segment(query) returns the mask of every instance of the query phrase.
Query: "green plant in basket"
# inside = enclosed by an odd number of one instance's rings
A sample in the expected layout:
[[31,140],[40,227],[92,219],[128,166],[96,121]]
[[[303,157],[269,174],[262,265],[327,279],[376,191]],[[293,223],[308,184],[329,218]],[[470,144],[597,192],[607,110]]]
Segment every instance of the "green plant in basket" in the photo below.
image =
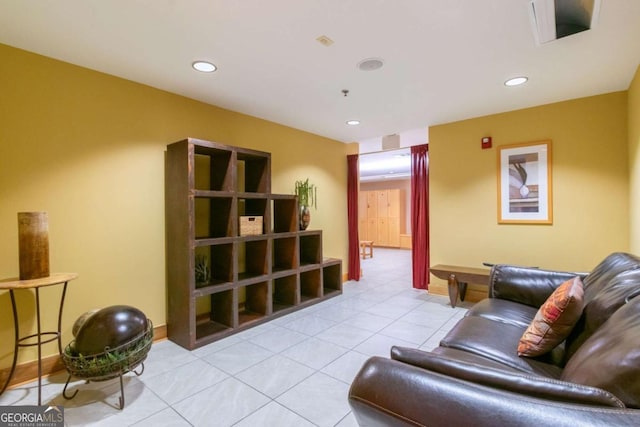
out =
[[64,349],[63,356],[63,361],[69,372],[76,376],[81,378],[100,379],[105,379],[111,376],[129,371],[142,361],[146,356],[151,346],[153,338],[153,330],[150,328],[145,334],[128,343],[113,349],[105,349],[105,352],[99,354],[87,356],[77,352],[73,342]]

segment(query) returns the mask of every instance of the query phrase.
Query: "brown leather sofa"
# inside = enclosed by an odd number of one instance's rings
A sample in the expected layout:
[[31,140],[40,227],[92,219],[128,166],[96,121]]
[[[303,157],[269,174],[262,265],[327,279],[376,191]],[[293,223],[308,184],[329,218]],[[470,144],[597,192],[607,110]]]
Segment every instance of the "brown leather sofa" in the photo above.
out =
[[[430,352],[393,346],[390,358],[374,357],[366,362],[352,383],[348,399],[360,426],[572,426],[640,426],[640,297],[635,298],[640,292],[640,258],[624,253],[613,253],[588,274],[583,274],[501,265],[493,266],[490,277],[489,297],[473,306],[442,340],[439,347]],[[534,358],[517,356],[518,342],[540,307],[558,286],[579,274],[584,284],[584,307],[580,319],[564,342],[547,354]]]

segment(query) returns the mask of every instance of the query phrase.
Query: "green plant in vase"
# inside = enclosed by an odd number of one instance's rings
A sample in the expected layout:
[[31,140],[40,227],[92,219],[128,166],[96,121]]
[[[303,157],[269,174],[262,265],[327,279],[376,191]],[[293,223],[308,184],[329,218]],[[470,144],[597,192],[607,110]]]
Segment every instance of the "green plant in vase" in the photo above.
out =
[[314,206],[317,210],[317,189],[315,185],[309,183],[309,177],[305,181],[300,180],[295,182],[295,193],[298,197],[298,201],[300,217],[299,224],[300,230],[306,230],[310,222],[310,207]]

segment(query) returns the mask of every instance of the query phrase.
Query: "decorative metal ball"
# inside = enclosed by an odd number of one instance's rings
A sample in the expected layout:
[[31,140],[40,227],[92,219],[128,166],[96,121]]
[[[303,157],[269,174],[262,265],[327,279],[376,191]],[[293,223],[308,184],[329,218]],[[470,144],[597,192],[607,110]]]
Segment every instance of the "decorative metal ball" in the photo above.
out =
[[147,318],[142,311],[134,307],[123,305],[116,305],[101,309],[86,318],[79,328],[76,335],[75,342],[75,351],[85,356],[100,354],[110,349],[125,343],[142,334],[147,330]]
[[91,310],[86,312],[79,317],[74,323],[72,329],[72,333],[74,337],[76,337],[78,332],[85,322],[92,316],[101,309],[93,309]]

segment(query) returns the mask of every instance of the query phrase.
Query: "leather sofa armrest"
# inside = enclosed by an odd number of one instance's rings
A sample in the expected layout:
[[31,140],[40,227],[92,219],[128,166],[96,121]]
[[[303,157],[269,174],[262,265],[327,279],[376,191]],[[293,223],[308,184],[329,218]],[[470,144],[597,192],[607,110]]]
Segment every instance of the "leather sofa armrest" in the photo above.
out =
[[503,264],[497,264],[491,270],[489,281],[489,297],[503,299],[512,301],[535,307],[540,307],[557,287],[567,280],[574,278],[578,275],[584,278],[584,273],[567,272],[509,265]]
[[624,408],[626,406],[614,395],[601,389],[539,376],[529,375],[525,373],[517,373],[510,370],[502,370],[492,367],[462,361],[415,349],[394,346],[391,350],[391,357],[395,360],[445,375],[451,376],[463,380],[503,390],[553,401]]
[[482,385],[434,372],[394,360],[374,356],[366,362],[353,381],[349,393],[349,402],[360,425],[385,427],[392,426],[439,426],[472,425],[476,427],[486,427],[500,425],[531,427],[545,425],[563,426],[590,425],[640,425],[640,411],[631,409],[611,408],[550,401]]

